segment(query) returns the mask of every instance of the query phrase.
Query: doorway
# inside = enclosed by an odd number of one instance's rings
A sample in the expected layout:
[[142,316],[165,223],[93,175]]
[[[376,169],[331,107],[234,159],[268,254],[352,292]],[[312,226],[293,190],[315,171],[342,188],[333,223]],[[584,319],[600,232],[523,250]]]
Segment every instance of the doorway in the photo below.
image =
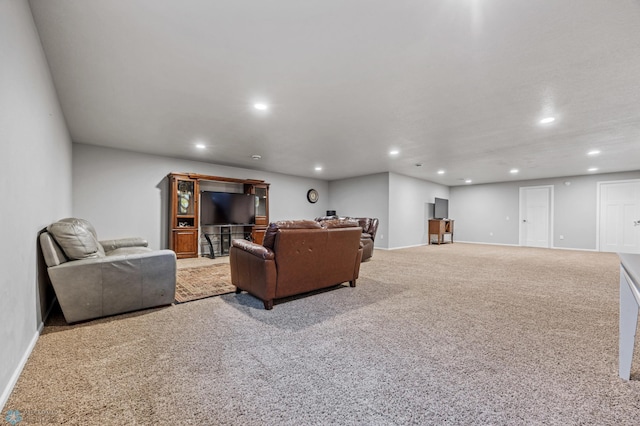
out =
[[640,254],[640,180],[625,180],[619,181],[598,182],[598,250],[605,252],[634,253]]
[[520,187],[519,238],[520,246],[549,248],[552,247],[553,223],[553,185],[548,186]]

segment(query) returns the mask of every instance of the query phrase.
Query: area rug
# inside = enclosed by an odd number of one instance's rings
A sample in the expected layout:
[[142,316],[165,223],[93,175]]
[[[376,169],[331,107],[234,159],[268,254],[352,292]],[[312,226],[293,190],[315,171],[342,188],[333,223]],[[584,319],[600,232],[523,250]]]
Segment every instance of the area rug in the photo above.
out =
[[234,292],[236,287],[231,284],[230,269],[229,264],[217,264],[205,266],[177,269],[177,279],[175,299],[177,303],[181,303]]

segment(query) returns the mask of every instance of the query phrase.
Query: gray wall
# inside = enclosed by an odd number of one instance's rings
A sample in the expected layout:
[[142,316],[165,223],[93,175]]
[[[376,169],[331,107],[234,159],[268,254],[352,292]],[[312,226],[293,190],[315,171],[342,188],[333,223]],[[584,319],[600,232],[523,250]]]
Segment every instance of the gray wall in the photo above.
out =
[[435,197],[449,199],[449,188],[443,185],[398,174],[389,173],[389,248],[398,248],[426,244],[428,240],[428,203],[434,203]]
[[28,3],[24,0],[0,0],[0,111],[0,138],[3,152],[0,158],[0,186],[6,190],[0,209],[3,242],[0,246],[0,359],[0,412],[38,336],[38,330],[52,295],[47,280],[46,272],[39,263],[37,236],[40,230],[59,217],[68,215],[71,210],[71,144]]
[[[168,244],[168,185],[167,174],[171,172],[187,172],[226,177],[260,179],[270,183],[270,220],[313,218],[324,214],[327,207],[328,185],[326,181],[224,166],[152,155],[75,143],[73,147],[73,215],[87,219],[94,224],[101,239],[131,236],[140,236],[148,239],[151,248],[166,248]],[[306,192],[312,188],[318,190],[320,197],[318,203],[312,204],[306,200]]]
[[[450,215],[455,221],[455,240],[462,241],[519,245],[518,215],[519,211],[519,187],[549,185],[554,185],[554,228],[553,247],[596,250],[597,212],[597,182],[640,178],[640,171],[633,172],[579,176],[480,185],[460,186],[450,188]],[[563,241],[558,237],[564,235]]]
[[382,173],[369,175],[346,179],[337,180],[329,182],[329,200],[328,209],[335,210],[338,215],[356,217],[374,217],[379,219],[379,225],[375,241],[375,247],[388,248],[389,214],[389,173]]
[[377,217],[380,222],[375,243],[376,247],[390,249],[425,244],[427,240],[428,203],[433,203],[435,197],[448,198],[449,192],[448,187],[431,182],[393,173],[380,173],[377,174],[333,181],[329,182],[329,208],[337,211],[338,215],[360,217]]

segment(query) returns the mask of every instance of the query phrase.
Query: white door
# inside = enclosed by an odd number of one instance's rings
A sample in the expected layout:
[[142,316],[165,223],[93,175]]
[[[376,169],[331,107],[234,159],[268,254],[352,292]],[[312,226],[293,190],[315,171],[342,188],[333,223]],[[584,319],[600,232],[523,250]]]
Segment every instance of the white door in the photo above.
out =
[[629,180],[631,181],[599,182],[599,250],[607,252],[640,253],[640,180]]
[[520,245],[532,247],[542,247],[547,248],[551,247],[552,223],[552,200],[553,186],[541,186],[537,187],[520,187]]

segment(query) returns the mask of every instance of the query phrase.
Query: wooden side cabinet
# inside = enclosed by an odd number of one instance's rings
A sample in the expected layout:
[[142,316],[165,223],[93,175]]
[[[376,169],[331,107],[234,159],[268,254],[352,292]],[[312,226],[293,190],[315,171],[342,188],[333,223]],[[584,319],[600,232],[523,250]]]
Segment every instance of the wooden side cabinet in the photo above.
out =
[[198,257],[199,216],[198,200],[199,196],[199,184],[197,179],[192,178],[187,175],[173,173],[169,175],[170,189],[170,240],[169,245],[171,250],[175,251],[178,258]]
[[263,244],[264,235],[269,223],[269,183],[253,183],[245,185],[245,192],[255,195],[256,199],[255,212],[255,224],[251,229],[251,235],[252,241],[258,244]]
[[454,227],[454,220],[448,219],[430,219],[428,225],[428,234],[429,244],[432,244],[431,235],[437,235],[437,244],[441,244],[445,242],[444,237],[446,235],[450,235],[450,242],[453,243]]

